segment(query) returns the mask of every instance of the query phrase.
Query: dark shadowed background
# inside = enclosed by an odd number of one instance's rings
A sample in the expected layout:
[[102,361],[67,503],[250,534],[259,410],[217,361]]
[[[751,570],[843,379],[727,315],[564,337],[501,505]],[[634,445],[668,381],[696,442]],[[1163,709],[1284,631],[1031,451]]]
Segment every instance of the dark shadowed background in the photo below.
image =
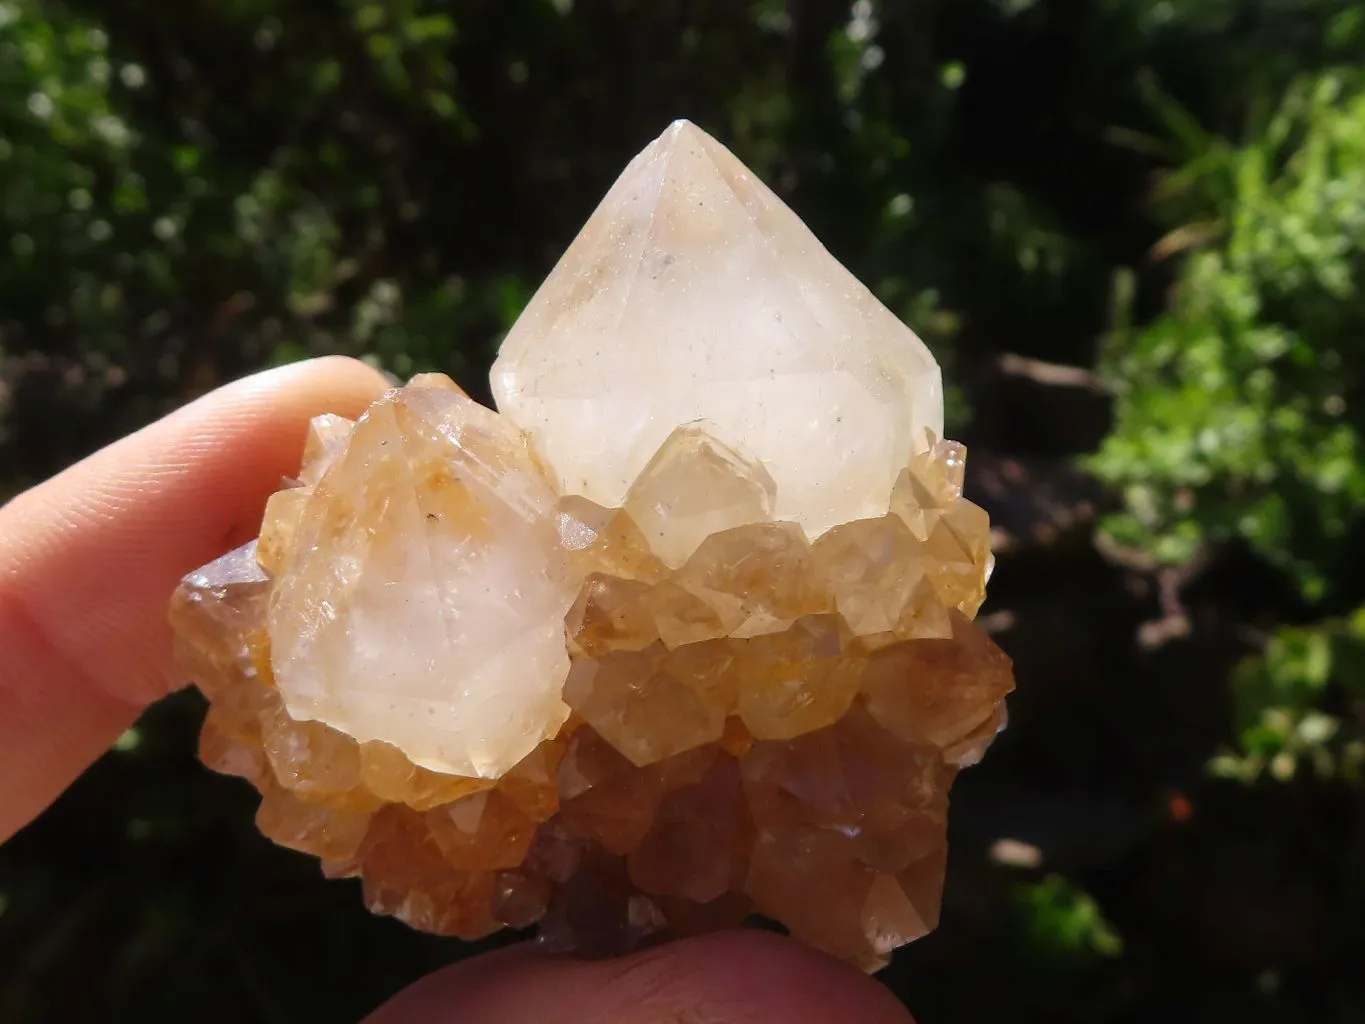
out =
[[[733,147],[940,356],[951,384],[949,434],[969,443],[969,488],[996,521],[999,564],[983,619],[1019,667],[1011,730],[955,791],[953,856],[941,930],[899,954],[882,977],[927,1024],[999,1022],[1365,1021],[1365,579],[1365,403],[1365,1],[1334,0],[0,0],[0,499],[210,387],[264,365],[337,350],[365,356],[397,374],[444,369],[481,398],[498,339],[628,158],[677,116],[688,115]],[[419,974],[474,951],[367,915],[354,882],[323,882],[312,860],[273,847],[254,832],[249,787],[200,769],[192,756],[200,704],[188,694],[159,706],[42,819],[0,850],[0,1021],[351,1022]]]

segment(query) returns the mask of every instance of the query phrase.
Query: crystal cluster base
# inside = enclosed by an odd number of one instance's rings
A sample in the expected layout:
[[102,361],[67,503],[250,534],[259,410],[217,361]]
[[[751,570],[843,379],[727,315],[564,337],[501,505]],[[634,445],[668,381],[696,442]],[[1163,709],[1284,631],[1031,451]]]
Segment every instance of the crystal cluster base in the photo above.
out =
[[[423,378],[385,398],[356,426],[329,416],[315,422],[298,482],[271,499],[260,539],[188,576],[176,594],[171,615],[182,661],[210,702],[199,751],[210,768],[247,779],[262,793],[257,826],[276,843],[318,857],[328,877],[361,877],[367,906],[427,932],[471,938],[539,923],[542,938],[557,949],[607,955],[661,939],[735,925],[756,912],[783,924],[797,938],[869,970],[936,924],[945,863],[947,795],[957,770],[976,761],[1004,723],[1004,697],[1013,685],[1009,660],[972,622],[990,566],[987,517],[961,496],[963,449],[949,442],[930,445],[899,474],[886,514],[837,526],[811,541],[796,525],[768,520],[765,473],[693,426],[675,432],[641,473],[622,508],[603,508],[580,496],[552,496],[533,460],[492,459],[489,432],[445,429],[489,416],[444,379]],[[520,546],[543,540],[540,598],[519,583],[522,604],[480,608],[481,629],[494,629],[507,608],[523,607],[534,648],[544,610],[565,593],[555,638],[566,662],[558,679],[564,708],[547,707],[534,668],[550,656],[525,652],[519,689],[506,693],[505,743],[484,742],[497,728],[483,702],[439,708],[427,693],[378,715],[392,732],[387,740],[312,676],[332,670],[332,688],[354,686],[359,666],[372,675],[356,707],[374,709],[380,693],[403,691],[412,668],[357,656],[394,615],[467,551],[470,535],[492,550],[499,529]],[[435,648],[395,637],[390,656],[454,656],[442,638]],[[507,639],[495,635],[482,656],[464,656],[460,669],[477,678]],[[472,451],[486,454],[456,482],[432,470]],[[279,653],[315,661],[303,677]],[[480,737],[461,730],[461,715],[473,714]],[[420,679],[451,686],[436,665]],[[284,686],[281,667],[303,682]]]

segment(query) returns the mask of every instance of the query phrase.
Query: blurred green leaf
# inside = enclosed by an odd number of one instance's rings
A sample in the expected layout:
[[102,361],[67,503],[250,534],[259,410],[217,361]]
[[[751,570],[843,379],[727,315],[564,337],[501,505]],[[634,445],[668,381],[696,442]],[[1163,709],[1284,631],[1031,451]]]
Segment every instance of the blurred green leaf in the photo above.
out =
[[1038,882],[1017,886],[1016,903],[1027,919],[1031,939],[1042,953],[1064,956],[1091,955],[1106,958],[1121,956],[1124,945],[1119,934],[1105,918],[1094,899],[1060,876],[1051,875]]

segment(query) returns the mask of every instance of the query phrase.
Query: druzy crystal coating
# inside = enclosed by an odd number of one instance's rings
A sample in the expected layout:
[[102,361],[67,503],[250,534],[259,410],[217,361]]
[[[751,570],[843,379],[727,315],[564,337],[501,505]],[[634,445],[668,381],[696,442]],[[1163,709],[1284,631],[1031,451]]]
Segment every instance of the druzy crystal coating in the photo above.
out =
[[948,792],[956,771],[976,761],[1002,726],[1011,663],[973,622],[991,566],[987,516],[962,496],[964,449],[941,439],[940,373],[922,344],[821,248],[799,220],[715,141],[685,122],[675,125],[631,164],[513,329],[493,373],[499,413],[478,405],[445,377],[427,374],[384,396],[356,423],[325,416],[312,423],[297,478],[270,499],[259,538],[185,578],[170,609],[182,663],[210,701],[199,753],[210,768],[247,779],[262,793],[257,826],[277,843],[318,857],[328,876],[362,878],[367,905],[426,931],[468,937],[536,924],[552,946],[597,955],[767,916],[802,940],[867,969],[935,925],[943,880]]

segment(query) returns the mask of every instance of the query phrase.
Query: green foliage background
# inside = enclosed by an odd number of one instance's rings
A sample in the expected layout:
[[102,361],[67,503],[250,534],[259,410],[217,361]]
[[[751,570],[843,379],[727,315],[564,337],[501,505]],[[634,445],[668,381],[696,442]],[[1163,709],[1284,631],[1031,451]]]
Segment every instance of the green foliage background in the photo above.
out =
[[[500,336],[626,160],[677,115],[715,132],[787,199],[837,254],[937,349],[952,385],[949,433],[970,443],[972,487],[998,523],[1001,560],[984,618],[1020,669],[1011,731],[956,791],[953,858],[942,929],[900,955],[882,977],[926,1021],[1358,1021],[1365,1018],[1365,585],[1357,568],[1365,551],[1365,4],[1354,0],[110,0],[0,0],[0,496],[11,494],[190,397],[259,365],[342,350],[403,375],[441,368],[479,394]],[[0,1021],[353,1021],[415,976],[472,951],[368,917],[350,883],[323,883],[311,864],[256,837],[244,788],[195,767],[196,702],[186,695],[156,708],[57,807],[0,852]]]

